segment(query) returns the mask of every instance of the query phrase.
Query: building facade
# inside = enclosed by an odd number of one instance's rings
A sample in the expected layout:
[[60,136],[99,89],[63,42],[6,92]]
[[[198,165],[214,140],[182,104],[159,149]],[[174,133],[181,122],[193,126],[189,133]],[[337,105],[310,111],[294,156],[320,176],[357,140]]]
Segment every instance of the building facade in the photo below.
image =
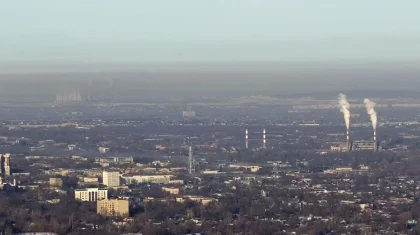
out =
[[164,184],[168,184],[170,181],[171,177],[174,177],[171,175],[134,175],[130,176],[123,176],[127,183],[145,183]]
[[133,157],[97,157],[99,158],[95,158],[95,162],[98,163],[107,163],[124,164],[130,164],[134,162],[134,161]]
[[129,201],[127,200],[113,199],[109,200],[108,199],[104,200],[101,200],[97,201],[97,214],[105,216],[120,216],[124,217],[129,215]]
[[162,189],[163,191],[172,195],[178,195],[180,191],[179,188],[174,188],[162,187]]
[[81,201],[95,201],[108,199],[108,190],[104,189],[94,188],[87,188],[83,189],[76,189],[75,192],[75,199]]
[[109,187],[115,187],[120,186],[120,175],[118,171],[104,171],[103,174],[103,184]]
[[353,151],[375,151],[373,152],[379,151],[381,150],[381,146],[379,142],[377,141],[352,141],[351,144],[350,149]]

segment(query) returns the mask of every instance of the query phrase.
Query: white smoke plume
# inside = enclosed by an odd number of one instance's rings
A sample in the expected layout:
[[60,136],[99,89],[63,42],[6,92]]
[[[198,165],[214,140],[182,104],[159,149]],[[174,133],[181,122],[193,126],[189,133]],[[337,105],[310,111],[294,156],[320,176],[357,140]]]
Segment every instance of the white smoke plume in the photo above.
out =
[[377,104],[368,99],[364,99],[364,103],[368,114],[370,117],[372,124],[374,130],[376,130],[377,124],[377,114],[374,108],[376,105]]
[[350,125],[350,105],[347,100],[346,97],[347,96],[343,94],[339,94],[338,102],[340,106],[340,111],[343,113],[346,126],[347,130],[349,129]]

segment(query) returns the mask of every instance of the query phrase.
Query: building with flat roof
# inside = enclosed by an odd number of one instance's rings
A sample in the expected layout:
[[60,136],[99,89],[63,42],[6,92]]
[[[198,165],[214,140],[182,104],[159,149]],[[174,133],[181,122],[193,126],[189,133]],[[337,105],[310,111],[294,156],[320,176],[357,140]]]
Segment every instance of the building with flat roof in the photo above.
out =
[[86,188],[84,189],[76,189],[75,192],[75,199],[81,201],[96,201],[101,200],[108,199],[108,191],[107,189],[91,188]]
[[117,171],[104,171],[103,174],[103,184],[109,187],[115,187],[120,186],[120,173]]
[[375,151],[381,150],[380,142],[376,141],[354,141],[352,142],[350,147],[351,151],[372,151],[377,152]]
[[330,150],[333,152],[347,152],[349,151],[349,147],[351,147],[346,143],[337,143],[339,144],[335,144],[330,147]]
[[128,184],[136,182],[139,183],[146,183],[163,184],[167,184],[169,183],[172,176],[173,175],[133,175],[129,176],[125,175],[127,176],[122,176],[122,177]]
[[172,195],[178,195],[180,191],[179,188],[174,188],[162,187],[162,189],[163,191]]
[[183,197],[178,197],[176,198],[176,202],[180,203],[184,203],[186,200],[190,200],[201,204],[204,205],[206,205],[212,202],[218,201],[216,199],[212,198],[199,196],[193,195],[186,195]]
[[97,214],[105,216],[128,216],[129,214],[129,202],[128,200],[114,199],[109,199],[111,200],[105,199],[107,200],[98,200],[97,203]]
[[114,163],[119,164],[132,163],[134,162],[133,157],[97,157],[99,158],[95,158],[95,162],[98,163]]

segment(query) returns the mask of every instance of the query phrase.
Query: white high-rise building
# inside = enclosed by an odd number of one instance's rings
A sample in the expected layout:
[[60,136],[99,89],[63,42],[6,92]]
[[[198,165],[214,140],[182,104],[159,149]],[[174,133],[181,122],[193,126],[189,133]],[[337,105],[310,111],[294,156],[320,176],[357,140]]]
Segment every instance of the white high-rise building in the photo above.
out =
[[104,171],[103,174],[103,184],[109,187],[115,187],[120,186],[120,173],[117,171]]

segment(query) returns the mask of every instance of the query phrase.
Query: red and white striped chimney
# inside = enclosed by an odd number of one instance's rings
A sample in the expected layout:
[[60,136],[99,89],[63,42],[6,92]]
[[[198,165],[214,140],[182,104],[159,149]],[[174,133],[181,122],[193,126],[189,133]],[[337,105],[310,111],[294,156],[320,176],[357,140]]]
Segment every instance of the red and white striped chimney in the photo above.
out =
[[248,148],[248,129],[246,129],[245,134],[245,138],[246,146],[245,146],[247,150]]
[[265,150],[266,146],[266,130],[264,127],[263,132],[263,147]]

